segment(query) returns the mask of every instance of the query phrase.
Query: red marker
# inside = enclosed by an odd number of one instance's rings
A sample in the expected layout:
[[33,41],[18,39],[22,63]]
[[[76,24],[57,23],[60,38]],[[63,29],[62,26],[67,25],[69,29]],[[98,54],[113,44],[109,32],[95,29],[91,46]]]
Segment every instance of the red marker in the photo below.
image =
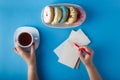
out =
[[86,54],[90,55],[92,54],[88,52],[83,48],[81,48],[78,44],[74,43],[74,45],[79,49],[77,50],[81,50],[81,51],[86,53]]

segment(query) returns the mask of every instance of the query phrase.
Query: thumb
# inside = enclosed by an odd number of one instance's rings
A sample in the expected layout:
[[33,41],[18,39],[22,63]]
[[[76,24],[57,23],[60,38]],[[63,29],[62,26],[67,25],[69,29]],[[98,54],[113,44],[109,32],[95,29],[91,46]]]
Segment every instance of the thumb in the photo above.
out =
[[31,47],[31,52],[30,50],[31,55],[33,55],[35,50],[35,43],[33,43]]
[[82,60],[83,62],[84,58],[82,54],[82,52],[83,51],[79,50],[79,55],[81,60]]

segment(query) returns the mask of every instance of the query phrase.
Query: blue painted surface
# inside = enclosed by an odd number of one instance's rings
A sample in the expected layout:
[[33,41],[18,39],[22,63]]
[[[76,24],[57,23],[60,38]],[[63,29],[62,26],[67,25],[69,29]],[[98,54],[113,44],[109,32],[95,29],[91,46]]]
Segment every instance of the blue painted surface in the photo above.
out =
[[37,69],[39,76],[40,80],[89,80],[89,78],[85,68],[83,64],[80,65],[79,69],[75,70],[72,69],[58,63],[57,60],[58,60],[57,56],[53,53],[53,49],[55,48],[63,41],[67,38],[72,29],[58,29],[49,28],[42,24],[40,15],[42,10],[45,6],[49,4],[62,3],[72,3],[80,5],[84,8],[87,14],[87,18],[84,24],[83,25],[73,29],[76,30],[80,28],[89,36],[92,42],[90,45],[94,50],[95,52],[93,60],[98,70],[103,78],[103,80],[120,80],[120,49],[120,36],[119,38],[120,30],[120,0],[67,0],[36,0],[0,0],[0,80],[26,80],[27,78],[27,66],[25,62],[17,55],[15,53],[13,50],[14,47],[13,40],[14,31],[19,27],[25,25],[33,26],[37,28],[39,30],[41,38],[41,43],[38,50],[36,51],[37,59]]

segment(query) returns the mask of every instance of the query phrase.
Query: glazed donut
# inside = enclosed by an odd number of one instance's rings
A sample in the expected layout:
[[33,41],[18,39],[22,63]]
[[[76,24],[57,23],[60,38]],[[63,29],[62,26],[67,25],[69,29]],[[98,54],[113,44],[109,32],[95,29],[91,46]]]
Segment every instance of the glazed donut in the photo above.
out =
[[62,17],[59,23],[61,23],[65,22],[68,17],[68,8],[64,6],[60,6],[60,8],[62,11]]
[[62,15],[62,12],[60,8],[58,7],[54,7],[54,15],[55,13],[54,18],[51,24],[56,25],[54,24],[58,24],[61,19]]
[[82,8],[77,8],[78,15],[77,16],[77,21],[73,24],[77,25],[80,25],[84,22],[86,18],[86,14]]
[[68,19],[65,23],[66,24],[73,24],[77,19],[77,13],[78,15],[76,8],[75,8],[71,6],[72,7],[68,7],[70,13]]
[[43,12],[43,18],[44,22],[48,24],[52,22],[54,17],[54,10],[52,6],[46,6]]

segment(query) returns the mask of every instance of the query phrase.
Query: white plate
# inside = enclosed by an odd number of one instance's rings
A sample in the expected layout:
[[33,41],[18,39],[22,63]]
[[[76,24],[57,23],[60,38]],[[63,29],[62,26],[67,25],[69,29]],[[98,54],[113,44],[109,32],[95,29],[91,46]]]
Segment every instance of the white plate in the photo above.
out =
[[[15,41],[18,37],[18,35],[22,32],[27,32],[32,34],[33,38],[33,42],[35,42],[35,49],[37,49],[39,45],[40,39],[39,32],[36,28],[29,26],[24,26],[20,27],[15,31],[14,36],[14,43],[16,47]],[[28,47],[29,48],[25,48],[25,50],[29,51],[30,48]]]
[[86,18],[86,14],[84,10],[81,6],[74,4],[63,3],[61,4],[51,4],[46,6],[54,6],[52,7],[58,6],[56,7],[62,6],[66,6],[67,7],[72,6],[76,8],[81,10],[84,15],[84,18],[80,24],[75,24],[73,23],[72,25],[64,24],[60,24],[54,25],[50,24],[46,24],[43,19],[43,13],[44,9],[42,10],[41,17],[43,24],[49,27],[54,28],[72,28],[82,25],[82,24],[85,20]]

